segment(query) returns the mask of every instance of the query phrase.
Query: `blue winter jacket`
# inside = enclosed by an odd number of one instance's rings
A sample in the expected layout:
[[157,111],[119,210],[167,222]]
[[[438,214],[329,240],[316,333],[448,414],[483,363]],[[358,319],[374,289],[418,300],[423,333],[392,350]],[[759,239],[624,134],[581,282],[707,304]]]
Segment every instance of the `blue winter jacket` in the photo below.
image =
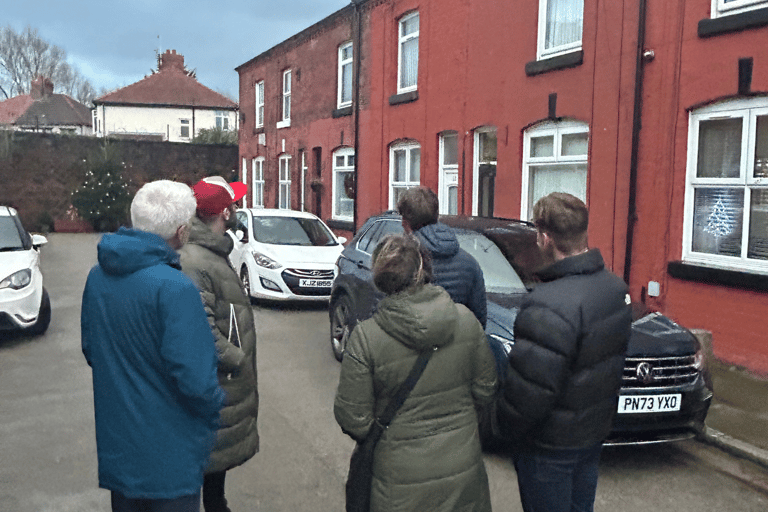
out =
[[150,233],[122,228],[117,233],[104,235],[98,246],[98,264],[91,270],[84,289],[81,318],[82,351],[92,370],[100,487],[119,492],[129,498],[167,499],[193,494],[200,489],[206,464],[213,445],[224,394],[218,384],[214,341],[198,291],[190,279],[179,270],[179,256],[163,239]]
[[455,302],[464,305],[470,309],[485,329],[487,316],[487,305],[483,273],[477,261],[468,253],[460,248],[459,243],[453,229],[446,225],[439,222],[424,226],[414,233],[425,247],[429,250],[432,256],[433,274],[432,282],[444,288]]

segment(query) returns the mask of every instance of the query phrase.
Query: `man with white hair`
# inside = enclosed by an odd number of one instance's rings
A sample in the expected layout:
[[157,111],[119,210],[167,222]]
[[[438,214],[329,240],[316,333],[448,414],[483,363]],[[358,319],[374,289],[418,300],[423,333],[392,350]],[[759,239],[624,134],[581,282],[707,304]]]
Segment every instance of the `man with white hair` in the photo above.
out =
[[132,229],[122,227],[115,233],[105,235],[98,244],[98,261],[89,274],[83,294],[81,320],[82,351],[92,370],[100,487],[111,490],[112,511],[199,512],[203,475],[213,444],[225,393],[218,384],[214,343],[199,292],[192,281],[180,271],[178,252],[188,237],[188,224],[196,209],[196,202],[190,186],[163,180],[146,184],[137,193],[131,205]]

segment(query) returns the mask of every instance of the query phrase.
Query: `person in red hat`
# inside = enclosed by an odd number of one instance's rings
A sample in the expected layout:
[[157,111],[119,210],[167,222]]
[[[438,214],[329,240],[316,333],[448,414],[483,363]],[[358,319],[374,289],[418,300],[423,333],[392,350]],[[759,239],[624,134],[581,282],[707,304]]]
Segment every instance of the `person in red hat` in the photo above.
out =
[[203,488],[203,504],[205,512],[230,512],[224,492],[226,471],[249,460],[260,449],[257,422],[259,399],[257,387],[256,332],[251,303],[238,276],[229,263],[228,256],[233,248],[233,240],[224,232],[237,225],[235,203],[247,193],[247,185],[238,182],[228,183],[220,176],[205,178],[194,185],[193,190],[197,203],[196,215],[190,222],[189,242],[180,251],[182,271],[194,281],[200,291],[214,337],[218,356],[218,375],[220,384],[227,396],[221,415],[216,444],[205,472]]

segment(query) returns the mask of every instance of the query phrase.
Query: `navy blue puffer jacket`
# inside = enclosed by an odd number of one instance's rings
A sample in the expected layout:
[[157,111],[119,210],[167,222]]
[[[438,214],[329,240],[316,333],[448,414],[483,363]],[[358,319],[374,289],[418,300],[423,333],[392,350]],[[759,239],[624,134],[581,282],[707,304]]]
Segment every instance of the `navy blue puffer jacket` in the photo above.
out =
[[433,260],[433,284],[439,285],[446,290],[454,302],[464,305],[470,309],[485,329],[487,314],[487,306],[483,274],[477,261],[468,253],[460,248],[458,240],[452,228],[444,224],[439,223],[427,225],[414,232],[420,241],[431,253]]

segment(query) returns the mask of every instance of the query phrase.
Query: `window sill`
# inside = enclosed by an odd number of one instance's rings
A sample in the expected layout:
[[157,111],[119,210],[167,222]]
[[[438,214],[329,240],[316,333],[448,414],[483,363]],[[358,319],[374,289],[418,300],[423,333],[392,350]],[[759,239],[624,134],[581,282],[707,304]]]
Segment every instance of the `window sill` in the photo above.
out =
[[354,225],[353,221],[336,219],[329,219],[324,221],[327,226],[333,229],[343,230],[353,232],[354,230]]
[[332,112],[332,116],[334,119],[337,118],[348,116],[352,115],[353,111],[352,107],[350,104],[349,106],[341,107],[337,109]]
[[768,25],[768,7],[766,7],[731,15],[727,15],[712,19],[704,19],[699,21],[698,26],[698,37],[705,38],[742,30],[761,27]]
[[282,121],[276,123],[276,129],[289,128],[291,125],[291,120],[289,119]]
[[263,125],[261,126],[256,127],[253,129],[253,133],[254,135],[263,133],[265,132],[265,128]]
[[545,59],[528,62],[525,66],[525,71],[527,76],[534,76],[552,71],[580,66],[583,62],[583,50],[577,51],[554,57]]
[[409,92],[401,93],[393,95],[389,99],[389,104],[392,106],[416,101],[419,98],[418,91],[411,91]]
[[722,285],[741,289],[761,291],[768,291],[768,275],[745,271],[721,269],[721,268],[710,267],[678,261],[668,262],[667,272],[671,276],[683,280],[702,282],[708,284]]

